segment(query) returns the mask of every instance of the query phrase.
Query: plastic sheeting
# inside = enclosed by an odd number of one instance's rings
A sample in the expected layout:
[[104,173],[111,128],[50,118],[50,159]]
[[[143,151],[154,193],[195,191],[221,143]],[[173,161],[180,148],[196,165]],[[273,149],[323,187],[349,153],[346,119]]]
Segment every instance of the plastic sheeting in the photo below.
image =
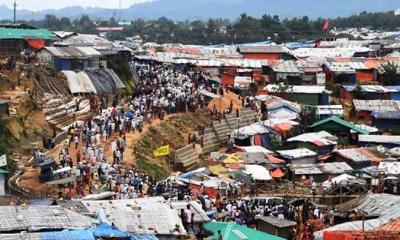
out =
[[88,75],[84,72],[82,71],[77,73],[73,71],[66,70],[61,72],[67,77],[68,83],[69,88],[71,93],[75,94],[76,93],[97,93],[96,89]]
[[103,69],[99,70],[85,70],[85,71],[94,85],[97,94],[113,93],[114,92],[118,89],[123,88],[125,87],[121,80],[120,80],[112,70],[106,69]]
[[272,180],[272,178],[269,172],[265,167],[258,165],[246,165],[245,168],[245,173],[251,175],[253,179],[262,181],[271,180]]
[[154,235],[131,235],[130,240],[160,240]]
[[107,224],[102,224],[94,228],[89,231],[92,231],[94,236],[98,238],[127,238],[128,236],[128,234],[118,229]]
[[76,230],[78,231],[70,231],[50,232],[46,232],[40,233],[40,236],[42,240],[95,240],[93,233],[89,230],[80,230],[82,231]]
[[35,49],[40,49],[44,48],[45,44],[45,40],[41,39],[26,39],[25,41],[27,42],[29,46]]

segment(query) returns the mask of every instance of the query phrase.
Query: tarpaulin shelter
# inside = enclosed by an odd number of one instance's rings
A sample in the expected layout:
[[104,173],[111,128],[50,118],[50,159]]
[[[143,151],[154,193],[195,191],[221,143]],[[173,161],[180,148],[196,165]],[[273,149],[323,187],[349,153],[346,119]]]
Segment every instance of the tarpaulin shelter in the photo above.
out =
[[266,155],[267,158],[271,163],[276,164],[281,164],[285,163],[285,161],[274,156],[270,154]]
[[125,86],[122,82],[115,74],[112,70],[108,69],[96,69],[94,70],[90,69],[85,70],[96,90],[96,93],[99,94],[112,93],[119,89],[124,88],[125,88]]
[[71,240],[95,240],[95,238],[93,235],[92,231],[88,230],[76,230],[74,231],[68,231],[48,232],[44,232],[40,233],[40,236],[41,240],[62,240],[66,239]]
[[130,236],[130,240],[160,240],[154,235],[140,235],[134,234]]
[[27,39],[25,40],[27,44],[31,47],[35,49],[41,49],[45,47],[45,40],[43,39]]
[[251,176],[254,180],[261,181],[267,181],[272,180],[272,178],[269,172],[265,167],[258,165],[246,165],[245,168],[245,173],[251,175]]
[[231,154],[227,156],[223,161],[224,164],[237,164],[244,163],[244,161],[238,156],[234,154]]
[[75,94],[76,93],[97,93],[95,88],[93,84],[88,75],[83,71],[79,72],[69,71],[71,70],[66,70],[61,72],[67,77],[68,85],[69,88],[71,93]]
[[37,49],[43,48],[47,44],[48,44],[54,36],[51,32],[45,29],[39,29],[23,24],[13,24],[15,25],[4,26],[0,27],[0,51],[8,51],[19,52],[24,49],[31,47]]
[[95,228],[90,229],[90,230],[96,238],[127,238],[129,235],[127,233],[120,230],[115,227],[111,226],[107,224],[101,224]]
[[278,168],[274,170],[270,173],[271,177],[276,178],[281,178],[285,175],[280,168]]
[[72,93],[94,93],[98,94],[113,93],[119,89],[125,88],[124,84],[114,71],[110,69],[86,69],[86,70],[78,72],[71,71],[67,70],[62,72],[67,78],[69,88]]
[[270,240],[284,240],[282,238],[272,235],[259,231],[249,228],[243,225],[239,225],[234,223],[220,222],[210,222],[204,225],[206,230],[212,232],[212,238],[210,239],[217,240],[218,238],[218,231],[221,231],[221,234],[224,240],[242,240],[247,239],[251,240],[255,239]]

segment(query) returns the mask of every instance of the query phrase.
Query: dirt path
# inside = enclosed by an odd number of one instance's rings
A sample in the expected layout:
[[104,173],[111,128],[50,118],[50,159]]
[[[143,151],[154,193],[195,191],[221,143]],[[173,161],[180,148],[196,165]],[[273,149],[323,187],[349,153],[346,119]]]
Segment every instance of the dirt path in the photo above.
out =
[[208,107],[211,111],[215,105],[216,109],[217,108],[220,113],[223,113],[224,110],[228,108],[229,108],[231,102],[232,100],[233,107],[233,111],[235,111],[237,109],[241,109],[242,107],[242,101],[237,94],[234,93],[230,91],[227,93],[225,90],[224,92],[224,96],[221,98],[212,100],[208,105]]
[[[133,165],[135,165],[136,161],[133,151],[135,145],[148,131],[150,127],[155,127],[159,125],[168,120],[174,116],[179,115],[177,114],[172,114],[164,117],[164,120],[160,120],[159,118],[153,119],[151,124],[145,124],[141,133],[137,131],[134,132],[136,133],[126,133],[125,138],[126,136],[126,140],[127,146],[123,156],[124,161],[128,164]],[[111,153],[109,153],[111,158],[112,158]],[[108,159],[108,154],[107,157]]]

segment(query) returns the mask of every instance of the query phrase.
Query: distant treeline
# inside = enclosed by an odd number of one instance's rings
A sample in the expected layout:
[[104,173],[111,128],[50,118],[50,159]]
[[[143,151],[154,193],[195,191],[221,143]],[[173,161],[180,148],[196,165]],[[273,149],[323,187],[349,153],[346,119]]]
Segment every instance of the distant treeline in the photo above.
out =
[[[206,21],[197,20],[191,21],[175,22],[166,18],[160,18],[156,20],[145,20],[139,19],[131,22],[131,25],[125,27],[122,32],[117,32],[109,33],[108,36],[111,40],[118,40],[137,35],[139,35],[146,41],[162,43],[205,44],[224,44],[251,42],[271,40],[278,41],[307,40],[329,35],[322,30],[322,25],[326,19],[319,18],[315,20],[311,20],[306,16],[301,18],[285,19],[281,19],[277,16],[263,15],[260,19],[243,14],[236,21],[232,22],[225,19],[210,19]],[[369,27],[380,30],[395,30],[400,28],[400,16],[395,16],[393,12],[379,13],[369,13],[363,12],[358,15],[330,20],[330,28],[344,28]],[[84,16],[77,20],[71,21],[67,18],[58,18],[52,15],[47,15],[43,21],[31,21],[26,23],[34,26],[47,28],[51,30],[55,30],[72,31],[82,33],[97,33],[96,26],[116,26],[117,22],[113,18],[106,22],[93,23],[88,16]]]

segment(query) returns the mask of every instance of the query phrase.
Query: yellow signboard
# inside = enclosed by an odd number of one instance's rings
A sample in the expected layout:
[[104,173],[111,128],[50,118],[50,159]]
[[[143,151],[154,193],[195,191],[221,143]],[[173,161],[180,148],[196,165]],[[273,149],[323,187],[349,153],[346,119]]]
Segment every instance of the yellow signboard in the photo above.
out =
[[166,146],[161,146],[161,147],[154,151],[154,156],[157,157],[169,155],[170,153],[169,145],[164,145]]

